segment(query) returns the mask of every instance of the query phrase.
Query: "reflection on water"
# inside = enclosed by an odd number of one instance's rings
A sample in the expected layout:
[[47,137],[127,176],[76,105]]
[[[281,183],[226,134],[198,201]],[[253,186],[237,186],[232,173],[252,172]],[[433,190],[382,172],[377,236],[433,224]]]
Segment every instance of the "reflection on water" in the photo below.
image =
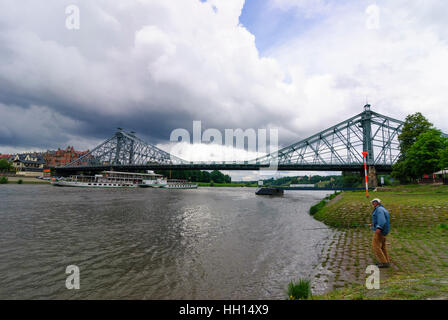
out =
[[[328,230],[303,230],[324,226],[308,215],[308,208],[326,194],[321,192],[286,191],[284,197],[268,197],[256,196],[252,188],[201,188],[194,190],[136,189],[102,189],[60,188],[44,185],[5,185],[0,188],[0,298],[51,299],[227,299],[284,299],[286,287],[290,280],[310,275],[319,257],[322,241],[331,234]],[[67,290],[65,268],[69,265],[76,265],[80,268],[81,290]]]

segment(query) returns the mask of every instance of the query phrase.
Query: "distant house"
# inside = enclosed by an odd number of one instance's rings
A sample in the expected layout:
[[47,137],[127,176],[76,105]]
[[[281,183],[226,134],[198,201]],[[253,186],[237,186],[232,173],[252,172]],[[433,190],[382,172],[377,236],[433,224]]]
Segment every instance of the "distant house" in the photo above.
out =
[[9,154],[0,154],[0,160],[4,159],[2,160],[12,161],[10,160],[13,156]]
[[446,169],[443,169],[434,173],[433,175],[440,181],[440,180],[443,181],[443,184],[448,184],[448,168],[444,168]]
[[43,155],[46,166],[50,167],[54,167],[66,165],[89,152],[89,150],[85,151],[76,151],[73,146],[68,146],[65,150],[58,148],[58,150],[54,150],[48,151]]
[[448,168],[445,168],[445,169],[435,172],[434,173],[435,176],[439,178],[443,178],[444,176],[448,175]]
[[42,176],[45,163],[42,154],[38,153],[24,153],[22,154],[17,154],[13,156],[11,162],[16,171],[16,175],[33,176]]
[[444,169],[437,172],[435,172],[431,174],[425,174],[419,179],[417,179],[418,184],[440,184],[445,182],[446,184],[446,180],[448,173],[448,169]]

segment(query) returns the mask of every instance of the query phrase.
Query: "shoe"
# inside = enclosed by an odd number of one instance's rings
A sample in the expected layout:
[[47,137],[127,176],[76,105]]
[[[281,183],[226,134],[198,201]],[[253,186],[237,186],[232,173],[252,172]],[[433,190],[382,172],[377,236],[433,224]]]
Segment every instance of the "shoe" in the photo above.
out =
[[390,264],[388,263],[377,263],[376,265],[380,268],[389,268],[390,266]]

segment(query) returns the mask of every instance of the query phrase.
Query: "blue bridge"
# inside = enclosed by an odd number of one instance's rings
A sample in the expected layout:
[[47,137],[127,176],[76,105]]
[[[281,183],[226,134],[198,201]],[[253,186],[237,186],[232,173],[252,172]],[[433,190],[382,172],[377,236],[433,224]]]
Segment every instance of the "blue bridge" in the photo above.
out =
[[375,176],[377,172],[389,172],[400,155],[398,136],[401,132],[404,122],[372,111],[370,105],[366,104],[362,112],[348,119],[298,142],[277,151],[249,161],[195,162],[190,162],[170,154],[140,139],[133,133],[126,132],[120,129],[115,134],[88,153],[66,165],[56,168],[56,174],[65,175],[84,172],[95,172],[107,170],[128,171],[153,170],[256,170],[272,168],[288,171],[361,171],[364,167],[363,152],[367,152],[366,162],[369,168],[369,175]]

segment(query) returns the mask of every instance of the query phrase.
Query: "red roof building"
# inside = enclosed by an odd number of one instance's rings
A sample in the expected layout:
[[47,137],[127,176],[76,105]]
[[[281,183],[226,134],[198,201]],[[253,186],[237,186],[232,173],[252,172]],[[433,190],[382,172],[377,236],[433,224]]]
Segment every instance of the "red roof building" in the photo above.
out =
[[85,151],[76,151],[73,146],[68,146],[65,150],[57,148],[59,149],[56,151],[47,151],[44,155],[44,160],[46,164],[46,166],[51,167],[63,166],[73,161],[89,152],[89,150]]
[[12,155],[8,154],[0,154],[0,160],[2,159],[7,160],[9,161],[12,157]]

